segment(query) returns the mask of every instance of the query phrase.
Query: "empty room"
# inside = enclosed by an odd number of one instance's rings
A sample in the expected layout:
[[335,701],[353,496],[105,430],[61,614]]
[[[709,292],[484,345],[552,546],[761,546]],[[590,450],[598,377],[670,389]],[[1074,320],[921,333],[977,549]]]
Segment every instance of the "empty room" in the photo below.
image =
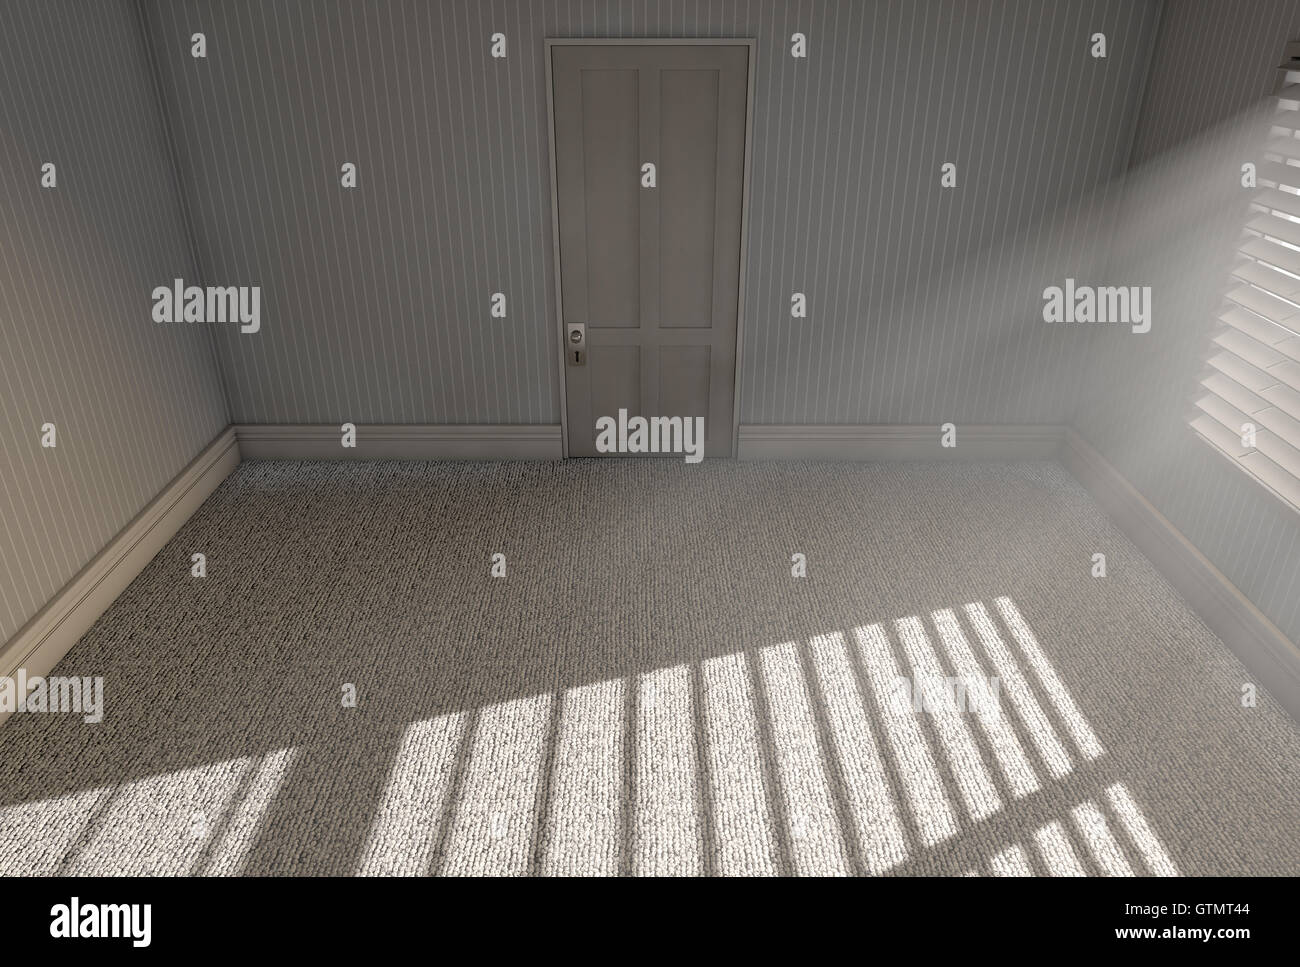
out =
[[[257,0],[6,0],[0,10],[0,866],[7,890],[58,881],[63,903],[35,928],[71,940],[98,915],[74,884],[118,876],[220,884],[227,877],[599,876],[947,878],[970,897],[969,877],[1294,877],[1300,866],[1300,2],[1209,0]],[[1249,928],[1248,913],[1187,911],[1181,928]],[[1096,928],[1163,925],[1166,913],[1109,911]]]

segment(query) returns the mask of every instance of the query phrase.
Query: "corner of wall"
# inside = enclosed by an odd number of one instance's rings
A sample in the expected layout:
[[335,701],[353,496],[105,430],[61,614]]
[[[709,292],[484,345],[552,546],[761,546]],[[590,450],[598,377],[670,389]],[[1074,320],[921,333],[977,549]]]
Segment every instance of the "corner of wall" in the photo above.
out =
[[[147,0],[134,0],[139,39],[150,73],[150,80],[160,127],[167,150],[173,182],[172,186],[183,229],[188,243],[190,263],[195,284],[206,285],[207,279],[201,258],[197,232],[185,180],[182,174],[179,149],[171,120],[171,110],[166,97],[153,34]],[[216,335],[210,328],[206,335],[210,361],[217,378],[228,425],[233,422],[233,410],[227,377],[216,343]]]

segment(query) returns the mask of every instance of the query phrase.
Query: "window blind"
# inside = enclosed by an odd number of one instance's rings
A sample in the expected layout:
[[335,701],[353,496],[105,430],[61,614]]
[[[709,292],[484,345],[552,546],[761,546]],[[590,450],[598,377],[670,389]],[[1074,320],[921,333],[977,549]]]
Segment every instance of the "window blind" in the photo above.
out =
[[[1254,195],[1211,346],[1190,424],[1199,436],[1286,502],[1300,511],[1300,42],[1287,45],[1287,57],[1278,68],[1278,83],[1269,133],[1257,166],[1258,193]],[[1248,446],[1247,425],[1253,426],[1255,447]]]

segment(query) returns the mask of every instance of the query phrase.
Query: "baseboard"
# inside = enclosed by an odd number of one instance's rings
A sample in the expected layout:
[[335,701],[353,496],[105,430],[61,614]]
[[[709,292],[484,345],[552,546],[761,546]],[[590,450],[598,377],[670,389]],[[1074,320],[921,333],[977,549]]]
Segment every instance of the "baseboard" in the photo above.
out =
[[1122,475],[1076,431],[1068,429],[1061,460],[1128,537],[1151,560],[1205,622],[1241,660],[1265,688],[1284,705],[1295,720],[1300,721],[1300,649]]
[[[222,481],[237,467],[241,457],[234,430],[228,426],[81,570],[38,614],[25,624],[0,652],[0,675],[13,677],[21,667],[31,676],[46,676]],[[8,716],[0,711],[0,723]]]
[[784,459],[862,461],[928,461],[932,460],[999,461],[1050,458],[1056,456],[1064,438],[1065,427],[1058,425],[956,425],[956,447],[942,447],[940,425],[773,425],[743,424],[739,427],[738,454],[739,459]]
[[436,425],[357,424],[356,447],[343,448],[341,426],[326,424],[239,424],[234,427],[243,459],[339,459],[558,460],[562,458],[561,429],[559,425]]

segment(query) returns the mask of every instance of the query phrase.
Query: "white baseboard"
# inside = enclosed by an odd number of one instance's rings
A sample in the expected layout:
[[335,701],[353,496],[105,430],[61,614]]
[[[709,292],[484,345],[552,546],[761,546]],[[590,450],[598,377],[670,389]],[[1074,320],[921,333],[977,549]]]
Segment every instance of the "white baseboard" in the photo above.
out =
[[[228,426],[72,579],[39,613],[24,625],[0,652],[0,675],[14,677],[20,667],[26,670],[28,677],[47,675],[204,501],[241,461],[234,428]],[[0,710],[0,724],[9,714]]]
[[239,424],[234,427],[243,459],[426,459],[471,460],[477,459],[558,460],[562,458],[561,429],[559,425],[410,425],[357,424],[356,448],[343,448],[341,426],[326,424]]
[[1300,648],[1263,614],[1239,589],[1093,447],[1072,429],[1068,430],[1061,460],[1140,550],[1147,556],[1200,616],[1253,673],[1261,684],[1288,709],[1293,718],[1300,722]]
[[738,459],[783,459],[860,461],[941,460],[997,461],[1051,458],[1057,454],[1065,436],[1065,427],[1058,425],[956,425],[956,447],[942,447],[940,425],[772,425],[742,424],[739,428]]

